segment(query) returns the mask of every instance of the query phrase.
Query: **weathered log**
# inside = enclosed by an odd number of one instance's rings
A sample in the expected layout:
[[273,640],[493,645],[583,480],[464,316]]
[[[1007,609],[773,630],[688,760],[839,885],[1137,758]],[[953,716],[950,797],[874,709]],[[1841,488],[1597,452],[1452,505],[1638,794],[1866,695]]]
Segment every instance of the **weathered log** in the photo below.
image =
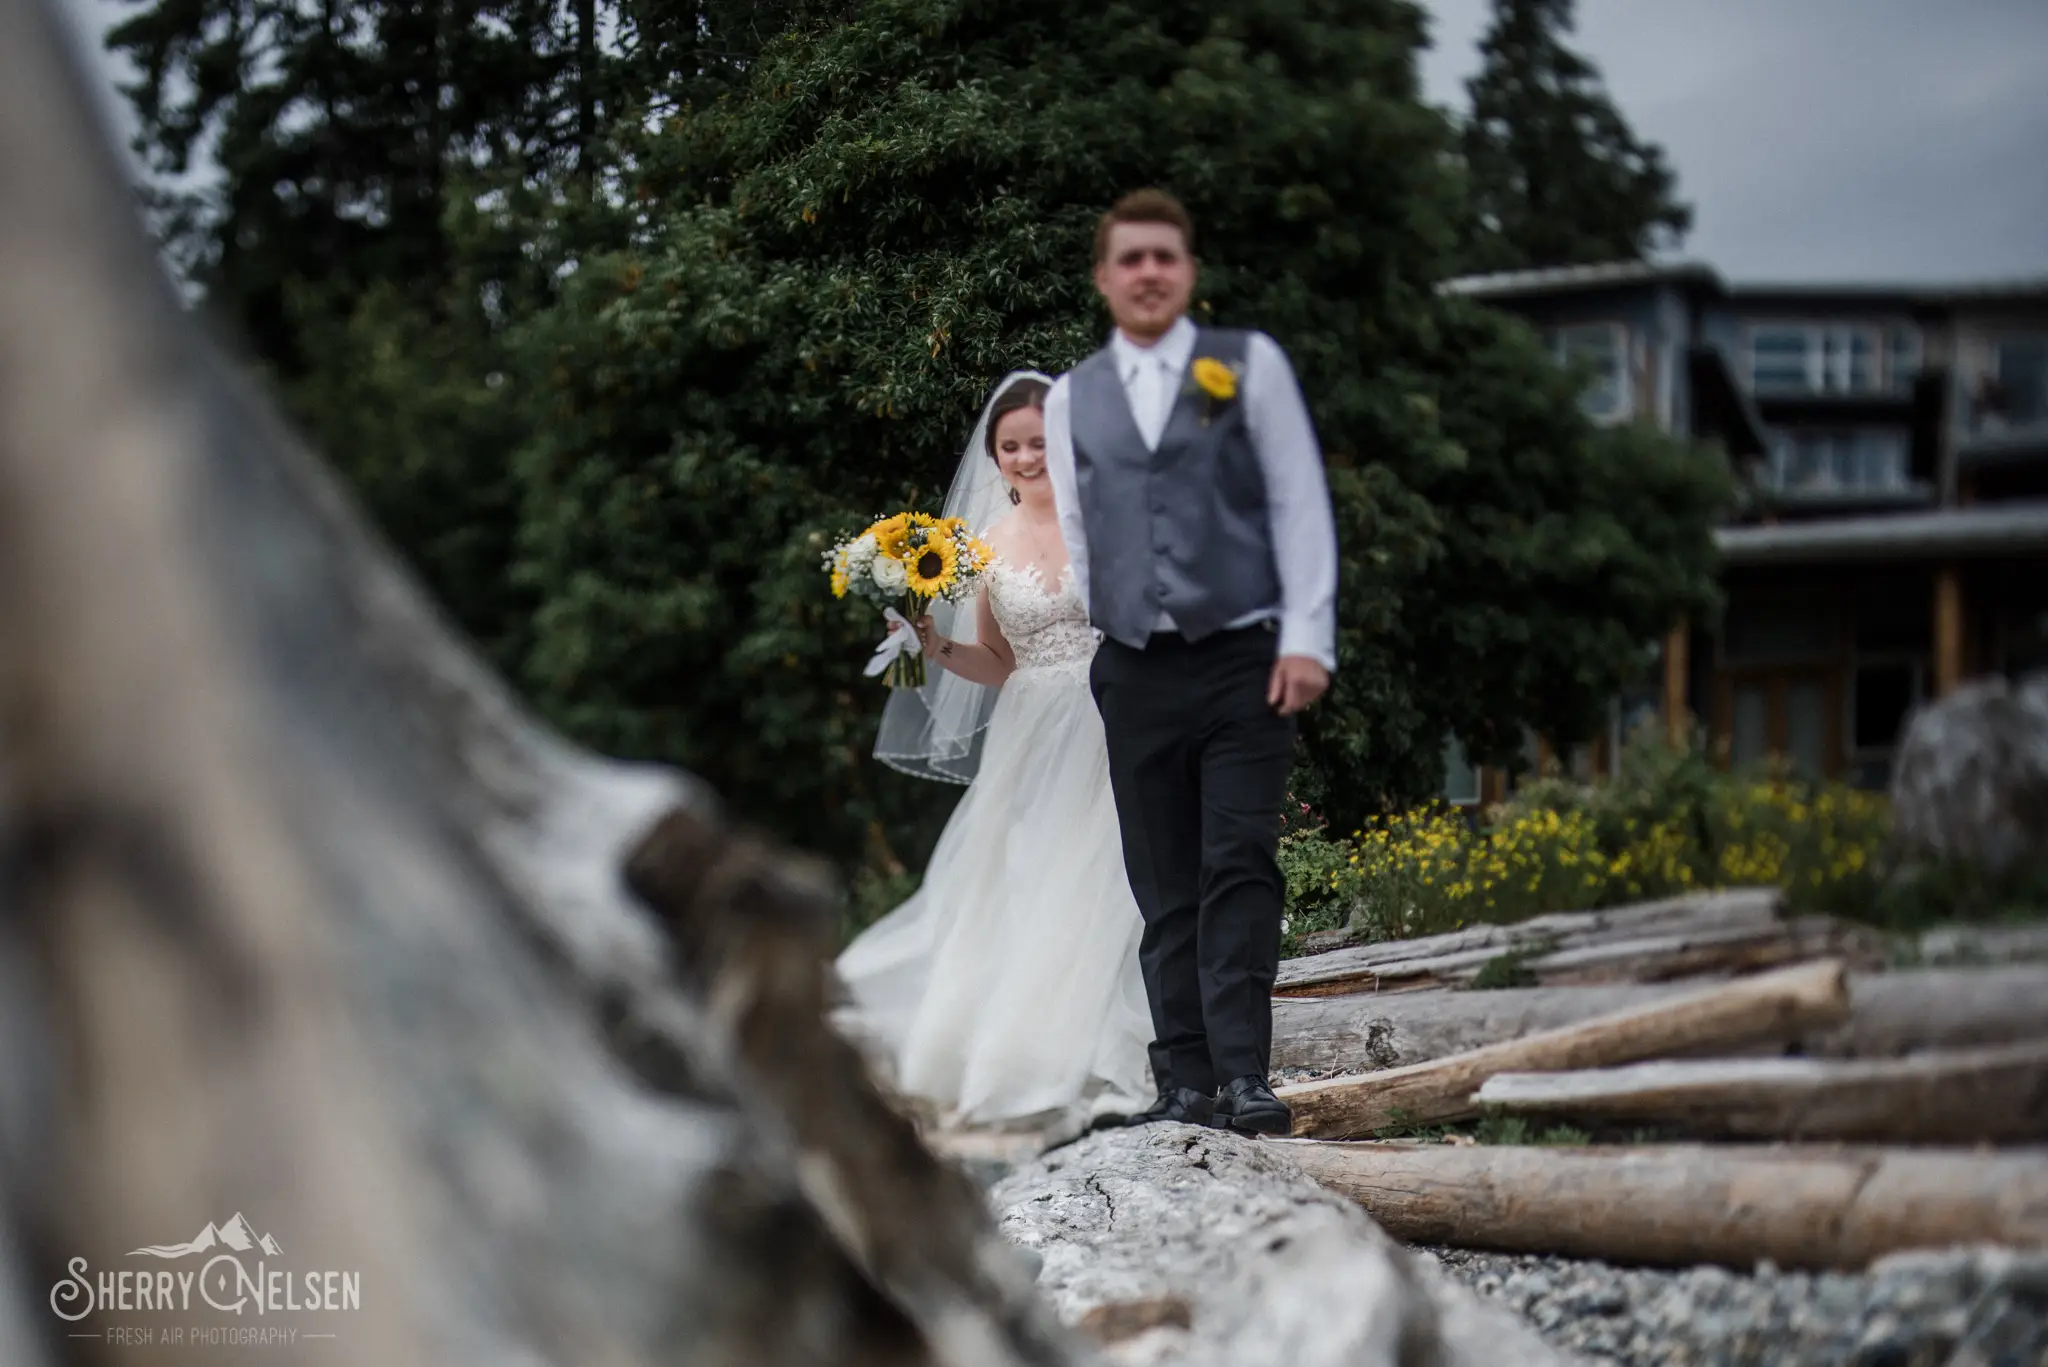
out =
[[1512,988],[1488,991],[1440,990],[1405,993],[1351,995],[1274,1001],[1273,1069],[1352,1074],[1407,1066],[1585,1021],[1615,1010],[1671,999],[1699,990],[1699,983],[1617,984],[1562,988]]
[[[1274,1002],[1274,1068],[1353,1073],[1414,1064],[1587,1020],[1614,1010],[1670,1000],[1698,989],[1698,983],[1666,983],[1363,995]],[[1980,969],[1915,969],[1850,977],[1850,1018],[1839,1026],[1756,1048],[1759,1053],[1795,1053],[1824,1058],[1890,1058],[1921,1050],[2011,1043],[2048,1037],[2048,967],[2024,966]]]
[[1919,969],[1851,978],[1851,1018],[1842,1025],[1796,1041],[1797,1052],[1823,1058],[1887,1058],[1929,1049],[1960,1048],[2048,1039],[2048,966],[2022,965],[2009,967],[1968,969]]
[[1764,1259],[1784,1267],[1855,1269],[1897,1251],[1990,1243],[2030,1250],[2048,1249],[2048,1149],[1981,1152],[1814,1146],[1717,1147],[1696,1145],[1563,1149],[1534,1147],[1280,1141],[1273,1144],[1323,1185],[1357,1200],[1386,1231],[1409,1242],[1664,1265],[1717,1263],[1745,1269]]
[[1555,986],[1657,982],[1741,974],[1822,958],[1842,958],[1871,969],[1884,963],[1882,939],[1876,932],[1829,917],[1805,917],[1772,926],[1701,927],[1672,933],[1604,939],[1600,942],[1548,950],[1514,950],[1499,954],[1476,951],[1429,959],[1404,960],[1338,977],[1299,982],[1276,994],[1276,998],[1410,992],[1442,987],[1479,985],[1492,964],[1512,954],[1516,972],[1534,985]]
[[2014,924],[1960,924],[1941,926],[1921,932],[1909,942],[1906,952],[1913,962],[1930,967],[1944,966],[1977,967],[2048,961],[2048,923],[2038,922]]
[[1695,1137],[1941,1144],[2018,1143],[2048,1139],[2048,1040],[1986,1048],[1921,1054],[1902,1059],[1847,1061],[1784,1058],[1657,1061],[1617,1068],[1566,1072],[1496,1074],[1472,1097],[1476,1105],[1521,1114],[1616,1124],[1672,1125]]
[[1885,959],[1882,937],[1870,929],[1829,917],[1798,917],[1774,931],[1707,930],[1565,949],[1529,959],[1523,968],[1536,985],[1556,986],[1669,981],[1702,976],[1752,973],[1788,964],[1833,957],[1866,969],[1881,966]]
[[990,1192],[1004,1232],[1043,1258],[1039,1281],[1061,1316],[1113,1345],[1108,1354],[1117,1363],[1173,1363],[1177,1367],[1230,1367],[1269,1363],[1300,1367],[1408,1367],[1433,1362],[1448,1367],[1559,1364],[1559,1357],[1504,1311],[1421,1264],[1340,1195],[1321,1189],[1271,1144],[1211,1129],[1166,1125],[1092,1135],[1016,1171]]
[[1838,960],[1795,967],[1702,989],[1669,1000],[1618,1011],[1587,1021],[1420,1064],[1281,1088],[1278,1094],[1293,1107],[1295,1136],[1336,1140],[1396,1126],[1459,1119],[1477,1114],[1470,1097],[1489,1078],[1500,1073],[1610,1066],[1682,1052],[1732,1048],[1782,1039],[1845,1019],[1849,1010],[1844,967]]
[[1275,991],[1278,999],[1371,993],[1381,995],[1479,984],[1493,962],[1513,956],[1516,972],[1535,985],[1551,986],[1662,981],[1753,972],[1816,958],[1852,956],[1868,966],[1882,962],[1875,933],[1821,916],[1767,927],[1704,927],[1676,933],[1634,937],[1548,951],[1468,951],[1438,958],[1403,960],[1338,976],[1301,980]]
[[[246,1328],[194,1299],[183,1314],[97,1304],[101,1273],[177,1268],[128,1251],[187,1239],[244,1210],[271,1239],[269,1272],[345,1269],[359,1289],[354,1310],[267,1315],[304,1332],[264,1360],[414,1364],[1063,1364],[1077,1355],[964,1176],[931,1158],[821,1017],[832,899],[808,865],[739,834],[687,775],[615,764],[575,750],[538,726],[439,621],[318,466],[179,308],[135,224],[121,174],[92,120],[47,4],[0,6],[0,818],[0,1334],[11,1367],[112,1361],[104,1327]],[[222,1361],[220,1344],[196,1337],[152,1344],[149,1361],[169,1367]]]
[[1539,985],[1647,982],[1751,972],[1821,957],[1841,957],[1861,967],[1881,967],[1885,956],[1883,938],[1872,930],[1830,917],[1781,918],[1776,895],[1757,890],[1740,890],[1605,912],[1560,914],[1504,927],[1486,927],[1416,940],[1367,945],[1283,963],[1273,991],[1280,1000],[1366,993],[1383,994],[1474,984],[1499,960],[1513,958],[1517,972]]
[[1276,997],[1306,997],[1420,988],[1468,981],[1488,963],[1505,954],[1534,951],[1545,954],[1587,948],[1610,942],[1745,929],[1765,934],[1784,924],[1782,897],[1774,888],[1742,888],[1692,894],[1603,911],[1551,913],[1508,925],[1485,925],[1436,935],[1364,945],[1284,962],[1275,981]]

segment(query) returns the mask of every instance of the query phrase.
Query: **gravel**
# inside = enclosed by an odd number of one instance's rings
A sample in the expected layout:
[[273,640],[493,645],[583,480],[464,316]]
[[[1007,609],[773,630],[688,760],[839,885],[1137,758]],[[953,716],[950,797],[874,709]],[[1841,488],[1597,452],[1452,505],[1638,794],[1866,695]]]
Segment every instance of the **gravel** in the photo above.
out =
[[1417,1249],[1419,1255],[1518,1314],[1554,1345],[1601,1367],[1749,1367],[2048,1367],[2048,1257],[1993,1249],[1896,1255],[1859,1274],[1787,1272],[1764,1264],[1748,1275],[1710,1266],[1679,1270],[1626,1268],[1562,1258],[1484,1254],[1451,1249]]
[[[2048,1367],[2048,1254],[1988,1248],[1895,1255],[1860,1274],[1789,1272],[1765,1263],[1746,1273],[1710,1266],[1676,1269],[1627,1267],[1561,1257],[1493,1254],[1446,1248],[1416,1248],[1417,1255],[1520,1317],[1556,1348],[1577,1356],[1589,1367]],[[1004,1174],[1017,1155],[973,1154],[975,1175],[986,1186]],[[1333,1076],[1338,1070],[1275,1069],[1275,1086]]]
[[[1596,1261],[1417,1247],[1417,1256],[1520,1317],[1553,1346],[1582,1360],[1586,1367],[2048,1367],[2048,1254],[1990,1248],[1894,1255],[1860,1274],[1784,1271],[1766,1262],[1745,1273],[1714,1266],[1673,1269],[1616,1266]],[[956,1154],[986,1188],[1010,1171],[1017,1154]]]

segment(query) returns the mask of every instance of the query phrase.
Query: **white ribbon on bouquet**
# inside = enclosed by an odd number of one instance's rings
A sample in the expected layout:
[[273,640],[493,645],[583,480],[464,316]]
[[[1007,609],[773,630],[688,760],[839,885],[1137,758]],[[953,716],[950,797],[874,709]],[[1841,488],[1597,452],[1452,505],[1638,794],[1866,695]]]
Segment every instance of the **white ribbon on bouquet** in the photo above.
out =
[[908,620],[895,607],[886,607],[882,613],[890,628],[863,671],[866,677],[875,677],[884,673],[903,655],[917,656],[923,652],[919,636]]

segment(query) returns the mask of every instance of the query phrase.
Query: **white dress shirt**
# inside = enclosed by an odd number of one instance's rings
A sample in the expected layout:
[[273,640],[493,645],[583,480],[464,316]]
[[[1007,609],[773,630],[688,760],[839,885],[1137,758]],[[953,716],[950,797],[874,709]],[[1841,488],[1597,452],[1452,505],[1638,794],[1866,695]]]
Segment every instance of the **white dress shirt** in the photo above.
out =
[[[1250,333],[1241,391],[1248,431],[1265,478],[1281,601],[1249,615],[1232,627],[1278,619],[1280,654],[1306,656],[1335,670],[1335,604],[1338,562],[1334,522],[1319,444],[1293,369],[1284,351],[1269,336]],[[1184,316],[1152,347],[1141,346],[1116,330],[1109,344],[1133,414],[1147,448],[1155,450],[1177,399],[1196,344],[1197,328]],[[1078,495],[1068,377],[1057,379],[1045,402],[1046,462],[1077,591],[1085,604],[1088,600],[1088,547]],[[1169,616],[1162,614],[1159,630],[1176,630]]]

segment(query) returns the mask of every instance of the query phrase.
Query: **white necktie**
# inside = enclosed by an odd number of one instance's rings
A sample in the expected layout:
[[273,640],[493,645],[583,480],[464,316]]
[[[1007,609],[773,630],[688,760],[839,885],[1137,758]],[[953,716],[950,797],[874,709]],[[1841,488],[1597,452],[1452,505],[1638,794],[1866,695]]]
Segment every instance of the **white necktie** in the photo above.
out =
[[1170,412],[1170,387],[1164,358],[1148,352],[1137,361],[1130,388],[1132,411],[1148,448],[1156,449]]

